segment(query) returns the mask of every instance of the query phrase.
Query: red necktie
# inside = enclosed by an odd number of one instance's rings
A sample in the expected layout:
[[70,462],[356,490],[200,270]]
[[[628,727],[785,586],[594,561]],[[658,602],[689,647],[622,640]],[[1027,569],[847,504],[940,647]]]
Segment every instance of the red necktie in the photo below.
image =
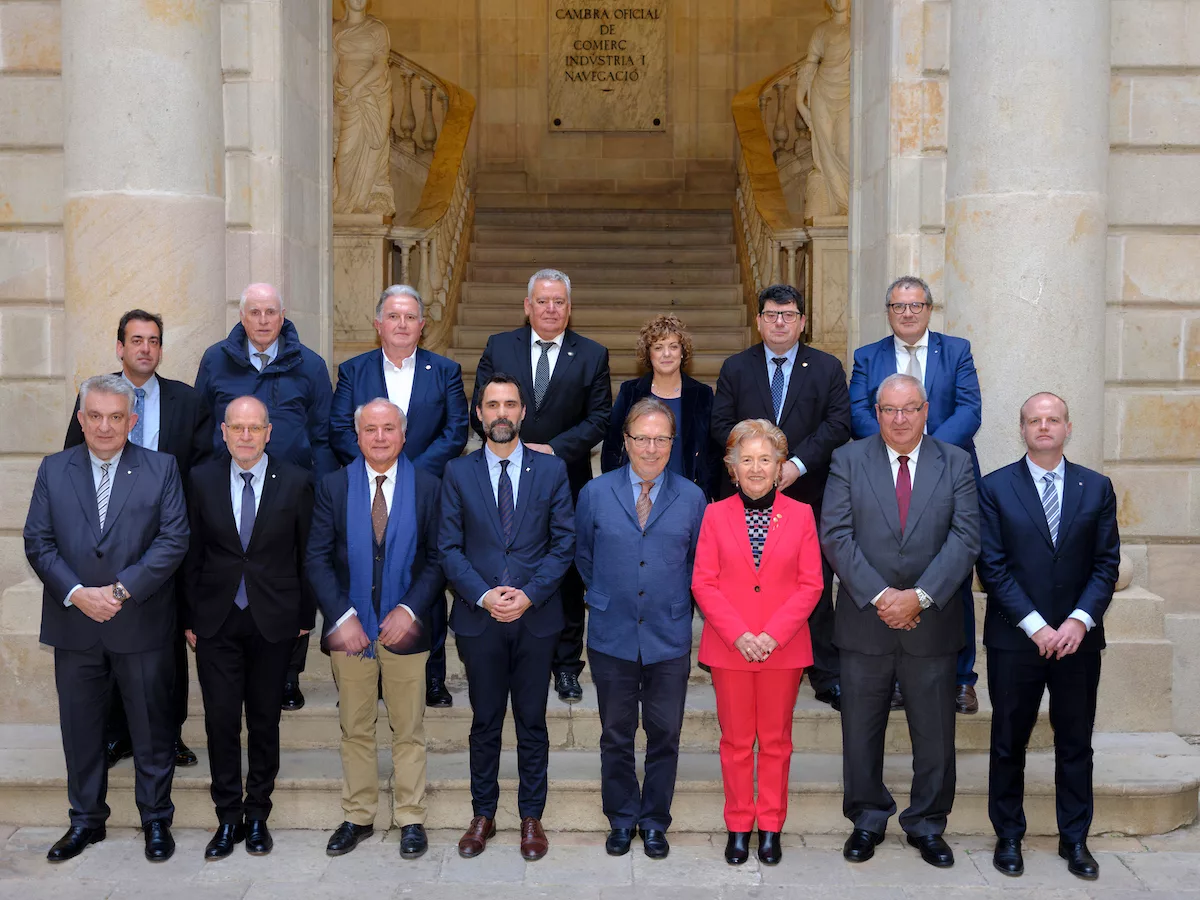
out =
[[910,472],[908,466],[909,456],[898,456],[899,470],[896,482],[896,493],[901,530],[902,534],[906,527],[912,491]]

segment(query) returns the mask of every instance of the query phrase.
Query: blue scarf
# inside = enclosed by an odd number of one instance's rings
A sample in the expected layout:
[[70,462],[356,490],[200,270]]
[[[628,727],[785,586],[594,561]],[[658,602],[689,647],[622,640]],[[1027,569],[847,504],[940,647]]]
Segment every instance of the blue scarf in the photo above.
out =
[[398,606],[410,587],[417,540],[415,468],[402,454],[397,461],[396,485],[384,540],[385,553],[379,617],[375,611],[372,596],[374,541],[371,512],[375,486],[368,478],[366,462],[358,459],[348,467],[348,486],[346,515],[347,531],[347,558],[350,574],[349,599],[371,644],[364,652],[365,657],[373,657],[381,619]]

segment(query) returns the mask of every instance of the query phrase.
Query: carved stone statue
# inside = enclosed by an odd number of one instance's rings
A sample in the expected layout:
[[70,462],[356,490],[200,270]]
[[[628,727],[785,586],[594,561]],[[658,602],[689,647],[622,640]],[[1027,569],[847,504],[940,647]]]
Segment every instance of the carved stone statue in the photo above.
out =
[[392,216],[395,212],[394,194],[390,179],[390,133],[392,113],[392,90],[389,66],[390,37],[386,27],[381,21],[364,13],[369,0],[345,0],[346,15],[333,24],[333,43],[336,59],[334,78],[334,156],[333,209],[334,213],[375,213]]
[[797,109],[811,133],[813,168],[807,179],[804,208],[806,217],[847,215],[849,192],[850,127],[850,63],[851,59],[850,0],[825,0],[832,16],[816,26],[812,35],[804,63],[799,72],[796,94]]

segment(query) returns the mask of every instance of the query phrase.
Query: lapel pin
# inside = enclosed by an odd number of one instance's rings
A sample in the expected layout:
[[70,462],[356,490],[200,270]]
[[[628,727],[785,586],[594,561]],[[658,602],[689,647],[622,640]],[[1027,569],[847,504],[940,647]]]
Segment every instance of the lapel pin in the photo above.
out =
[[127,475],[131,475],[132,473],[132,471],[131,470],[127,470]]
[[429,364],[428,363],[425,367],[426,370],[429,370],[433,367]]
[[802,367],[808,367],[808,362],[802,362]]
[[568,351],[568,354],[567,352],[568,357],[573,357],[574,354],[573,351]]
[[277,475],[273,474],[271,475],[272,479],[275,479]]

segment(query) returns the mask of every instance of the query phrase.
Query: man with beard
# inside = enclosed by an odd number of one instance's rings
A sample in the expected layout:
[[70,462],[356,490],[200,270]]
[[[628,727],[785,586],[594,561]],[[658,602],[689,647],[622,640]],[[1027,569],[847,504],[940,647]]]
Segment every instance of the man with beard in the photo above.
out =
[[455,595],[450,622],[466,667],[473,717],[469,742],[473,818],[457,849],[466,859],[480,855],[495,832],[502,727],[507,706],[511,700],[517,736],[522,857],[531,861],[543,858],[549,846],[540,822],[547,796],[549,743],[546,723],[547,685],[564,615],[559,586],[574,557],[574,518],[566,464],[555,456],[533,452],[517,438],[527,409],[519,383],[509,375],[495,374],[480,385],[476,410],[486,436],[486,446],[446,465],[439,544],[444,571]]

